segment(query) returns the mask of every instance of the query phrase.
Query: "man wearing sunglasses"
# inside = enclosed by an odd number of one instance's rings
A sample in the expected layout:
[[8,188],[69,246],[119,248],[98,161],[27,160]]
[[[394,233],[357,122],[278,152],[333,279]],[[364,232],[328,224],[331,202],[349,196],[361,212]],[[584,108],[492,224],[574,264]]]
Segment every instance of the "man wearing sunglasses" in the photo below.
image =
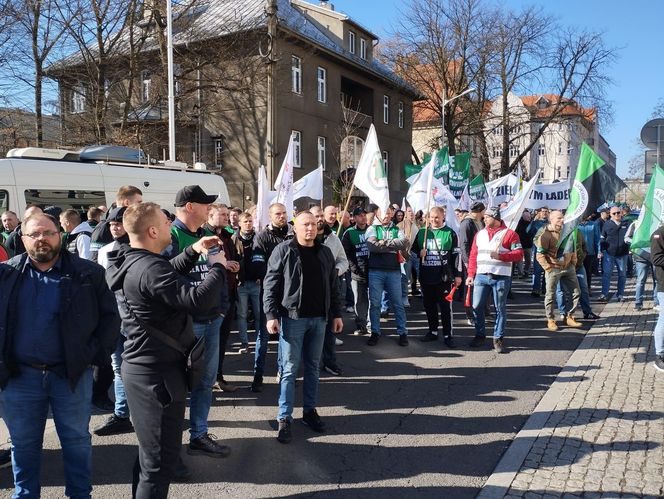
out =
[[598,258],[602,259],[602,267],[603,271],[602,282],[602,293],[598,300],[603,301],[608,301],[608,296],[610,288],[611,280],[614,268],[618,268],[618,273],[617,292],[615,296],[615,301],[622,301],[624,297],[626,278],[627,261],[629,252],[629,244],[625,243],[625,238],[630,222],[622,220],[623,214],[620,206],[611,206],[609,213],[610,219],[604,223],[601,234],[600,241],[600,248],[602,251],[598,254]]

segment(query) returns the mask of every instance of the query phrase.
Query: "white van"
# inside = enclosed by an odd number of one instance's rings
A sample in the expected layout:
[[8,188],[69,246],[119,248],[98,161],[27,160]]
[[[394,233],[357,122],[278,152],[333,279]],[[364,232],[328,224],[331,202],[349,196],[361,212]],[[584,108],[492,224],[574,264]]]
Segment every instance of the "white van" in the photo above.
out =
[[27,148],[9,151],[7,159],[0,159],[0,213],[10,209],[21,216],[28,204],[36,204],[43,207],[54,205],[64,209],[73,208],[83,213],[90,207],[103,205],[110,206],[114,202],[117,191],[122,185],[132,185],[142,189],[144,201],[153,201],[172,212],[176,192],[184,186],[198,184],[206,193],[219,195],[217,202],[231,205],[224,178],[208,171],[142,164],[118,163],[111,161],[86,162],[67,160],[71,158],[77,159],[77,154],[70,151],[49,149]]

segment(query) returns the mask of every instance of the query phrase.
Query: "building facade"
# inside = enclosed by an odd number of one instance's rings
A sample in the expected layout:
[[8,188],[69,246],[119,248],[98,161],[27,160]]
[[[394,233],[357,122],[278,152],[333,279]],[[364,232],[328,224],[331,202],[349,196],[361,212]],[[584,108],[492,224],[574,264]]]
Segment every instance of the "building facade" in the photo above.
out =
[[[176,135],[176,159],[188,163],[201,162],[223,174],[234,204],[247,207],[255,201],[258,166],[267,165],[269,179],[275,179],[286,152],[290,138],[294,138],[296,161],[294,177],[298,179],[322,164],[325,169],[325,202],[336,201],[332,186],[342,171],[357,165],[370,124],[374,123],[388,173],[389,184],[395,199],[399,199],[405,187],[401,167],[411,159],[412,104],[418,93],[374,58],[376,36],[328,3],[313,4],[298,0],[219,0],[194,15],[187,30],[181,29],[189,37],[175,51]],[[137,56],[140,68],[130,85],[126,78],[119,78],[106,92],[108,103],[107,133],[111,140],[141,147],[153,158],[163,159],[168,144],[167,107],[163,66],[160,62],[158,47],[146,43]],[[77,146],[88,116],[95,111],[85,80],[73,77],[78,60],[74,57],[51,69],[49,74],[60,82],[64,134],[66,143]],[[117,75],[126,59],[120,55],[115,60]],[[275,18],[266,15],[266,6],[276,7]],[[229,27],[232,19],[242,18],[242,26]]]

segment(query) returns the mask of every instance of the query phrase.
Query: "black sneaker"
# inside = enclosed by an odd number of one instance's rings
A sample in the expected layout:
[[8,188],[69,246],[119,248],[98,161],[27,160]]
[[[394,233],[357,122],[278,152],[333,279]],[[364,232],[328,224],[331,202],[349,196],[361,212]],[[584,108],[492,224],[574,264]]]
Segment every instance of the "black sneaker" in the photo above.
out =
[[256,374],[253,379],[251,386],[251,391],[255,393],[259,393],[262,392],[263,382],[263,376],[261,375]]
[[388,311],[381,311],[380,314],[380,318],[385,319],[388,317],[389,313]]
[[444,343],[448,348],[452,349],[456,348],[456,345],[452,336],[448,336],[444,337]]
[[200,437],[190,441],[187,451],[188,455],[204,455],[215,458],[224,458],[229,456],[231,452],[230,447],[218,443],[211,438],[210,434],[205,434]]
[[404,335],[399,335],[398,345],[401,346],[408,346],[409,343],[407,335],[403,334]]
[[430,342],[437,341],[438,339],[438,335],[431,332],[428,332],[426,335],[421,338],[420,337],[420,341],[425,342]]
[[278,429],[277,440],[281,443],[286,444],[291,442],[292,438],[291,429],[291,425],[290,421],[278,421]]
[[105,436],[126,433],[130,433],[134,431],[133,425],[128,417],[124,418],[120,417],[115,414],[112,414],[105,423],[99,426],[93,430],[93,433],[99,436]]
[[381,336],[375,333],[371,333],[370,337],[367,342],[367,345],[371,346],[375,346],[378,342],[380,337]]
[[593,320],[599,319],[600,317],[599,315],[592,312],[591,312],[587,314],[584,314],[584,319],[588,319]]
[[657,356],[654,362],[654,367],[658,370],[662,372],[664,372],[664,355],[660,355],[662,356]]
[[474,336],[474,338],[468,343],[469,347],[479,347],[484,345],[486,338],[485,336]]
[[325,433],[325,426],[317,413],[316,408],[311,410],[303,413],[302,421],[305,425],[309,426],[312,430],[318,433]]
[[0,451],[0,469],[3,468],[11,467],[12,466],[11,457],[11,449],[7,449]]
[[360,335],[364,335],[368,334],[368,331],[365,329],[364,329],[361,328],[354,331],[353,330],[353,335],[360,336]]
[[342,375],[342,371],[340,367],[336,365],[324,365],[323,370],[326,372],[335,376],[339,376]]
[[191,481],[192,477],[191,473],[188,468],[184,463],[181,457],[179,455],[172,481],[176,483],[187,483]]
[[608,297],[602,294],[598,297],[598,301],[601,302],[608,302]]
[[539,292],[533,291],[531,292],[531,296],[535,298],[539,298],[541,296]]

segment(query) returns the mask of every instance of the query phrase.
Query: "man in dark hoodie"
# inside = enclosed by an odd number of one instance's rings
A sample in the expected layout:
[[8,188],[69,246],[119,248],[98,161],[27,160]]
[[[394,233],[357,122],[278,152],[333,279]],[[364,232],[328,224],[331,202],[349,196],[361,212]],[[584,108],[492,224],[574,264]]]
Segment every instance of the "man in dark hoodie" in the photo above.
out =
[[[286,207],[280,203],[273,203],[269,208],[270,224],[257,234],[254,240],[254,261],[262,282],[267,272],[267,263],[272,253],[278,244],[284,241],[293,239],[294,235],[292,226],[288,223]],[[268,346],[269,332],[266,335],[262,334],[258,335],[256,344],[255,365],[255,378],[252,387],[257,383],[256,375],[260,373],[260,384],[262,387],[262,377],[264,373],[264,369]],[[261,331],[267,331],[265,314],[263,313],[260,318],[261,324]],[[261,285],[261,303],[263,300],[263,289]]]
[[122,246],[120,250],[110,254],[107,281],[113,291],[122,293],[124,306],[120,309],[122,328],[126,333],[121,374],[139,445],[139,454],[134,466],[133,485],[133,498],[166,498],[180,452],[187,391],[184,355],[155,335],[155,330],[175,341],[188,350],[196,341],[190,315],[199,315],[216,310],[225,287],[225,259],[223,252],[205,257],[210,270],[197,286],[188,279],[188,274],[199,262],[202,253],[219,244],[217,236],[203,237],[187,247],[170,261],[160,254],[171,244],[170,222],[156,203],[145,203],[129,206],[123,217],[123,225],[129,236],[131,247]]

